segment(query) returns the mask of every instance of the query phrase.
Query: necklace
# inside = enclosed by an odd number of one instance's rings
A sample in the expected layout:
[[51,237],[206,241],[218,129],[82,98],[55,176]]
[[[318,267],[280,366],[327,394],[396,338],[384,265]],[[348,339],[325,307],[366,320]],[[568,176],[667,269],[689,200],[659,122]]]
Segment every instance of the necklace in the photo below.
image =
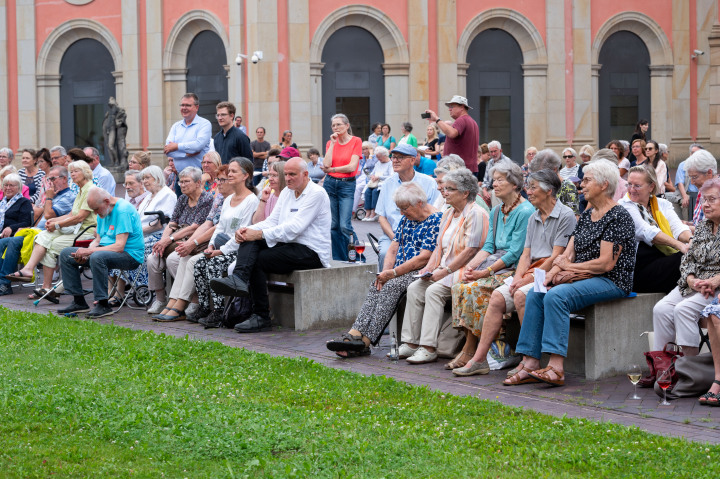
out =
[[502,205],[501,210],[504,216],[507,216],[518,204],[520,202],[521,196],[522,195],[518,194],[515,200],[506,212],[505,206],[504,204]]

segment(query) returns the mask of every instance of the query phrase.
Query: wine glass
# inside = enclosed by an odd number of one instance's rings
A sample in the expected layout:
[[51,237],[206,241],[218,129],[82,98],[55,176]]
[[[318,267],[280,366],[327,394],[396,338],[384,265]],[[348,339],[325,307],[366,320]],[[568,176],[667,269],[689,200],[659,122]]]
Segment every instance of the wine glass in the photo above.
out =
[[357,261],[360,263],[366,263],[365,258],[363,254],[365,250],[367,244],[363,242],[359,242],[355,244],[355,250],[357,254]]
[[633,396],[629,399],[638,400],[642,399],[637,393],[637,384],[641,377],[641,368],[636,364],[634,364],[629,367],[627,371],[627,375],[629,379],[634,386],[634,391]]
[[667,400],[666,393],[671,384],[671,378],[672,374],[670,369],[662,370],[658,371],[657,379],[657,383],[663,390],[664,396],[663,401],[658,404],[665,407],[671,404]]

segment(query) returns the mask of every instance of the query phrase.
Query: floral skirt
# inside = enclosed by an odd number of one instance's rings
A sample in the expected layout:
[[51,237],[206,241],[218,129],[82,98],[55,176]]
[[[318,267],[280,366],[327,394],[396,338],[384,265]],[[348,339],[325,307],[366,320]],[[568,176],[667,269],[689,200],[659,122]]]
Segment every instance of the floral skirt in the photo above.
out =
[[452,315],[453,327],[458,328],[465,328],[470,330],[472,334],[479,337],[481,333],[483,322],[489,303],[490,298],[494,290],[498,288],[504,284],[504,280],[514,274],[514,270],[508,272],[499,274],[484,278],[468,283],[457,283],[452,288]]

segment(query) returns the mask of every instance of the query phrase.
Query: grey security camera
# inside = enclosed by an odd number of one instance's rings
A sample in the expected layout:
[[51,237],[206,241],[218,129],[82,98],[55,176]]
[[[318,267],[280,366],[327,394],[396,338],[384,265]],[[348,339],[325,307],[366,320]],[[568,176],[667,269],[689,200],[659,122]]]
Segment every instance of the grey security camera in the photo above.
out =
[[253,64],[257,64],[259,61],[259,57],[257,55],[253,55],[251,58],[251,60]]
[[241,54],[238,54],[235,59],[235,63],[239,66],[241,66],[243,61],[242,56]]
[[694,52],[695,55],[698,56],[704,55],[705,53],[704,51],[697,49],[695,49]]

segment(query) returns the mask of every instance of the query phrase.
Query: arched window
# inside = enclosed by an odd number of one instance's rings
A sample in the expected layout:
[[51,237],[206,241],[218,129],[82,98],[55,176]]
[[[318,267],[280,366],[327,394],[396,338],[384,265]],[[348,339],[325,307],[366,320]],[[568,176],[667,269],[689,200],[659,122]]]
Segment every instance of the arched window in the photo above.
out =
[[227,73],[224,67],[227,63],[226,52],[222,41],[218,35],[211,31],[207,30],[201,32],[195,36],[190,45],[187,56],[187,91],[197,94],[199,98],[199,115],[211,122],[213,136],[220,130],[215,117],[217,104],[222,101],[228,101],[228,88]]
[[104,142],[102,125],[109,98],[116,95],[115,82],[112,73],[115,67],[111,54],[101,42],[91,39],[81,39],[71,45],[63,55],[60,66],[60,111],[61,137],[62,145],[68,147],[79,146],[77,147],[93,146],[104,154]]
[[[624,139],[629,140],[639,119],[644,118],[649,119],[651,111],[650,80],[650,73],[649,69],[650,59],[647,47],[637,35],[628,31],[620,31],[611,35],[603,44],[599,54],[600,67],[598,84],[599,124],[600,145],[604,145],[612,139]],[[646,137],[651,138],[649,130]]]
[[330,119],[333,114],[341,112],[348,116],[355,135],[365,140],[370,133],[370,123],[385,120],[385,101],[384,74],[382,66],[384,56],[380,45],[375,37],[363,28],[351,26],[342,28],[331,35],[324,47],[321,60],[325,65],[322,72],[322,120],[323,142],[322,149],[332,133],[330,126]]
[[522,164],[524,148],[524,96],[522,62],[523,54],[516,40],[508,33],[499,29],[488,29],[478,34],[473,40],[468,50],[466,61],[469,65],[467,80],[467,98],[472,109],[468,112],[478,122],[481,142],[496,140],[500,141],[505,155]]

